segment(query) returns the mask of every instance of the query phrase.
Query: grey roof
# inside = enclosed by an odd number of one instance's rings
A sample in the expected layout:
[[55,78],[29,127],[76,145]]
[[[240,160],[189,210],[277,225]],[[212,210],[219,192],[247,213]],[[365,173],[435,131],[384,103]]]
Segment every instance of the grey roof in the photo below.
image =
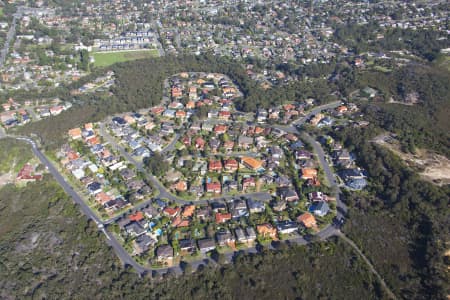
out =
[[194,240],[190,239],[181,239],[183,240],[179,240],[179,246],[181,250],[187,249],[188,250],[192,250],[196,248],[196,246]]
[[232,235],[229,230],[222,230],[224,231],[220,231],[216,232],[216,238],[218,243],[221,244],[222,244],[228,241],[229,240],[234,240],[233,236]]
[[125,225],[125,230],[129,233],[139,235],[144,234],[146,230],[138,223],[136,222],[132,222],[127,225]]
[[198,246],[200,250],[214,249],[216,245],[214,240],[210,238],[204,238],[206,239],[198,240]]
[[158,257],[167,258],[173,257],[173,248],[169,245],[160,245],[156,250],[156,254]]
[[315,202],[310,206],[309,211],[312,212],[317,215],[322,216],[328,213],[330,209],[328,204],[324,201],[318,201],[316,202]]
[[142,235],[138,237],[137,237],[135,241],[138,245],[139,247],[145,251],[144,249],[147,249],[148,251],[149,246],[156,244],[156,241],[149,236],[147,235]]
[[247,239],[243,229],[241,228],[236,228],[235,230],[235,234],[238,241],[242,241]]
[[246,230],[247,237],[251,239],[255,239],[256,237],[256,233],[253,227],[247,227]]
[[298,229],[298,225],[297,222],[291,221],[282,221],[277,223],[277,227],[278,231],[282,231],[289,230]]
[[240,144],[253,144],[253,138],[246,136],[241,135],[240,137],[239,135],[238,142]]

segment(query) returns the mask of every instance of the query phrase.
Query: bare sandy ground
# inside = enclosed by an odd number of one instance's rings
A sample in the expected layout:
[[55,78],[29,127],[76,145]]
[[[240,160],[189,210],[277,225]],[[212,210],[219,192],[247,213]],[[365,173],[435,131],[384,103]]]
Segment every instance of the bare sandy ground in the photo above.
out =
[[400,150],[399,142],[392,136],[388,134],[386,134],[377,137],[372,141],[387,148],[393,152],[398,156],[409,166],[417,170],[419,174],[423,179],[431,182],[439,186],[443,185],[450,184],[450,160],[446,157],[425,149],[418,149],[416,154],[406,153]]

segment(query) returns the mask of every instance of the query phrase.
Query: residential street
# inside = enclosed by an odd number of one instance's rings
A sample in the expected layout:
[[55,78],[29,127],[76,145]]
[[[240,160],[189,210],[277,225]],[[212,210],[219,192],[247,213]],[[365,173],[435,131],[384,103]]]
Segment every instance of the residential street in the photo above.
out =
[[119,258],[123,263],[132,266],[138,273],[142,274],[146,270],[136,262],[121,245],[113,235],[105,229],[103,224],[99,218],[65,180],[59,172],[53,165],[38,148],[35,142],[29,138],[25,137],[16,137],[16,139],[24,141],[28,143],[32,146],[32,151],[41,162],[41,163],[45,165],[47,169],[64,190],[73,200],[80,208],[84,215],[95,222],[100,230],[104,233],[107,239],[107,243],[112,247]]
[[14,38],[16,33],[16,24],[18,19],[21,19],[22,15],[22,11],[21,6],[13,16],[13,20],[8,32],[6,36],[6,41],[5,39],[4,47],[0,52],[0,69],[4,64],[6,60],[11,42]]
[[210,298],[219,297],[284,299],[399,298],[450,299],[445,273],[450,252],[442,241],[450,234],[446,212],[447,186],[450,182],[450,127],[445,112],[450,110],[450,45],[449,32],[450,0],[310,1],[257,0],[193,1],[0,1],[0,157],[0,209],[3,213],[2,238],[10,247],[3,247],[5,272],[0,272],[0,299],[43,298],[56,293],[62,298],[104,297],[109,298],[145,295],[149,298]]
[[[65,180],[64,178],[54,166],[38,148],[35,142],[31,139],[27,137],[12,137],[26,142],[30,144],[33,152],[46,167],[65,191],[81,209],[84,214],[95,222],[100,230],[105,234],[108,243],[122,262],[131,266],[141,275],[150,272],[155,271],[162,274],[170,270],[178,274],[182,273],[181,267],[177,266],[154,269],[144,267],[137,263],[123,247],[113,234],[107,231],[105,227],[120,218],[126,215],[127,212],[113,218],[104,222],[97,216]],[[158,198],[166,198],[176,203],[182,204],[193,203],[175,196],[167,191],[165,187],[152,175],[145,170],[143,163],[135,160],[124,148],[117,144],[114,138],[110,135],[105,127],[104,123],[100,123],[100,133],[110,145],[129,161],[136,166],[137,169],[143,173],[159,192]],[[304,137],[313,147],[319,158],[320,163],[324,171],[331,186],[336,188],[338,192],[336,196],[338,211],[338,217],[342,217],[347,209],[340,199],[339,195],[340,191],[334,179],[334,175],[325,159],[325,155],[320,145],[310,136],[306,132],[301,132]],[[339,229],[332,225],[331,224],[316,234],[322,241],[334,235],[344,236]],[[301,124],[312,115],[328,108],[336,107],[339,103],[333,103],[316,108],[301,120],[296,123],[297,125]],[[260,201],[270,201],[271,197],[268,193],[252,193],[244,196],[260,199]],[[190,263],[194,270],[207,263],[214,263],[211,259],[203,258]],[[288,240],[288,243],[292,243],[304,245],[310,242],[302,236],[298,236]],[[229,196],[223,196],[217,198],[195,201],[196,204],[204,204],[217,199],[226,200],[234,197]],[[298,129],[293,126],[273,126],[278,128],[282,128],[289,132],[293,132],[298,133]],[[151,199],[134,207],[134,211],[139,210],[150,204]],[[227,260],[232,260],[235,252],[226,253]],[[254,247],[243,250],[245,252],[254,252],[258,250]],[[270,244],[268,248],[274,248]]]
[[179,139],[180,138],[180,134],[179,133],[175,133],[175,137],[173,139],[161,152],[162,153],[166,153],[171,151],[175,149],[175,145]]
[[[100,123],[100,135],[108,142],[111,147],[117,151],[125,158],[134,165],[136,166],[137,170],[143,173],[146,177],[153,185],[159,192],[157,197],[162,198],[168,199],[168,200],[182,205],[191,203],[195,202],[197,204],[205,204],[209,201],[213,201],[219,199],[225,199],[223,200],[234,198],[231,196],[221,196],[216,198],[212,198],[208,200],[188,200],[182,199],[172,194],[161,184],[157,178],[147,172],[144,167],[143,163],[136,160],[122,147],[118,145],[113,136],[111,136],[106,128],[104,123]],[[254,192],[256,193],[251,193],[241,196],[254,197],[260,199],[263,201],[268,201],[272,198],[268,193],[262,192]],[[135,211],[141,209],[150,204],[152,201],[151,199],[136,206],[133,210]],[[105,222],[105,224],[109,224],[118,219],[124,216],[127,213],[123,213],[123,214],[115,217]]]
[[295,126],[299,126],[305,123],[308,119],[324,110],[331,109],[333,109],[341,105],[341,101],[335,101],[330,103],[313,108],[312,110],[307,113],[304,117],[300,118],[292,123],[292,127]]
[[347,207],[342,201],[340,197],[341,191],[336,181],[336,178],[325,158],[325,155],[323,150],[319,143],[315,139],[305,132],[302,132],[302,136],[304,137],[307,142],[311,144],[313,148],[315,153],[317,153],[318,158],[321,166],[324,171],[330,187],[334,189],[337,205],[337,215],[338,219],[344,218],[347,211]]

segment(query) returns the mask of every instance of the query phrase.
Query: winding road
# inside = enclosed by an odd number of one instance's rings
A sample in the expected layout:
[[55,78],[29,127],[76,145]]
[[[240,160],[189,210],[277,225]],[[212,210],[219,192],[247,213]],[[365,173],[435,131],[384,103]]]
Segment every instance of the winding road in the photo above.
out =
[[[115,237],[114,235],[106,230],[106,226],[111,223],[124,216],[126,213],[106,221],[102,221],[90,208],[79,195],[64,178],[56,168],[39,149],[35,141],[28,137],[7,136],[1,128],[0,131],[0,138],[9,137],[24,141],[30,144],[35,155],[48,170],[64,190],[80,208],[85,215],[96,223],[98,228],[106,237],[108,245],[111,246],[123,264],[133,267],[140,276],[156,273],[163,274],[170,271],[180,275],[183,272],[180,266],[175,266],[163,268],[151,268],[143,267],[134,260]],[[309,117],[323,110],[337,107],[341,103],[335,102],[314,109],[306,115],[289,126],[274,125],[273,127],[281,129],[293,133],[300,133],[305,140],[311,144],[318,157],[320,164],[324,171],[330,186],[332,187],[336,195],[337,207],[337,216],[339,220],[345,218],[347,208],[340,198],[341,191],[335,180],[335,176],[326,160],[324,152],[319,143],[307,133],[298,129]],[[147,172],[144,167],[142,162],[136,161],[124,148],[120,147],[106,129],[104,123],[100,123],[100,133],[110,145],[129,161],[150,180],[159,192],[159,197],[168,199],[180,204],[191,203],[191,202],[177,197],[168,192],[164,186],[152,175]],[[339,230],[339,225],[334,224],[330,224],[315,235],[320,239],[323,240],[333,236],[337,236],[341,238],[353,248],[362,258],[381,283],[382,286],[391,299],[396,299],[396,297],[389,288],[383,279],[375,269],[369,260],[355,244]],[[195,271],[201,265],[215,263],[211,258],[203,258],[189,263]],[[299,235],[286,241],[291,244],[306,245],[311,241]],[[253,193],[245,196],[250,196],[261,197],[263,201],[269,201],[271,197],[265,198],[268,193]],[[148,201],[135,206],[134,210],[141,209],[151,203]],[[237,252],[230,252],[225,254],[226,259],[231,261]],[[253,253],[257,251],[256,247],[251,247],[239,252]],[[208,200],[195,201],[196,204],[207,203]],[[227,199],[227,197],[220,197],[220,199]],[[270,244],[268,248],[273,248]]]
[[[122,146],[118,145],[114,137],[110,135],[104,123],[102,122],[99,127],[99,133],[113,149],[119,152],[123,157],[134,165],[138,171],[145,175],[146,179],[159,191],[157,197],[167,199],[172,202],[183,205],[195,202],[197,204],[206,204],[211,201],[220,200],[225,200],[233,198],[232,196],[224,196],[213,198],[206,200],[186,200],[178,197],[169,192],[156,177],[148,173],[144,166],[143,162],[138,161],[131,156]],[[272,200],[270,194],[263,192],[257,192],[243,195],[247,197],[252,197],[268,202],[266,201]],[[139,210],[145,207],[151,203],[153,199],[150,199],[141,203],[133,208],[133,211]],[[127,212],[124,213],[106,221],[105,224],[109,224],[119,219],[127,214]]]
[[134,260],[111,233],[106,230],[103,223],[99,218],[82,199],[77,192],[74,191],[72,187],[64,178],[56,168],[39,149],[35,141],[27,137],[13,137],[19,140],[25,141],[30,144],[35,155],[53,176],[58,183],[80,208],[81,210],[87,217],[95,222],[100,230],[104,233],[107,239],[107,243],[113,248],[116,254],[123,263],[132,266],[140,275],[148,271]]

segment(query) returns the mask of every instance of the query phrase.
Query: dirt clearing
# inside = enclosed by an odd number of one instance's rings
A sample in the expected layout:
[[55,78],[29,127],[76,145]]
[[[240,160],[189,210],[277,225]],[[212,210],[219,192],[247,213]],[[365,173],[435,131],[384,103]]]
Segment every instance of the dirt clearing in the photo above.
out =
[[440,186],[443,185],[450,184],[450,160],[446,157],[425,149],[417,149],[416,154],[402,152],[400,146],[400,145],[395,136],[389,134],[385,134],[375,138],[373,141],[378,144],[383,146],[389,149],[402,159],[408,166],[418,171],[419,175],[425,180]]

